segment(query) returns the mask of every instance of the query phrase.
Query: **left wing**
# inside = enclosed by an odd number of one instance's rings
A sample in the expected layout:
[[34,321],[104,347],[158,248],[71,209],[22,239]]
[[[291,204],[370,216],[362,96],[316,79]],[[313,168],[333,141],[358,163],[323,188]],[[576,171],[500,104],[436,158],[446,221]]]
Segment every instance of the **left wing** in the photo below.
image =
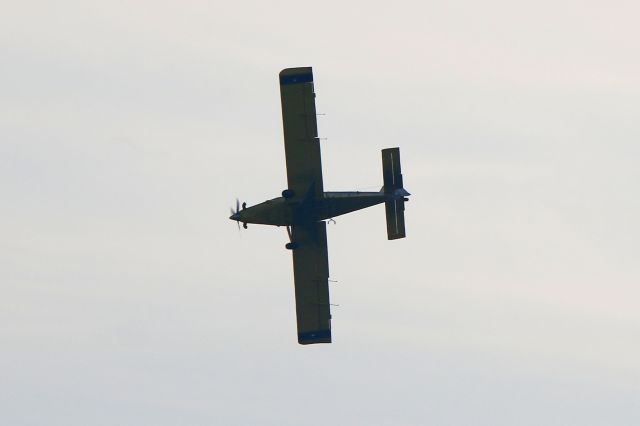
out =
[[326,227],[325,222],[318,222],[307,225],[292,225],[292,239],[298,246],[292,250],[293,256],[298,340],[299,344],[331,343],[329,294],[328,283],[329,272]]
[[323,194],[323,185],[320,146],[318,138],[312,68],[308,67],[284,69],[279,73],[286,161],[288,188],[294,192],[294,196],[300,198],[305,196],[310,190],[315,198],[321,198]]

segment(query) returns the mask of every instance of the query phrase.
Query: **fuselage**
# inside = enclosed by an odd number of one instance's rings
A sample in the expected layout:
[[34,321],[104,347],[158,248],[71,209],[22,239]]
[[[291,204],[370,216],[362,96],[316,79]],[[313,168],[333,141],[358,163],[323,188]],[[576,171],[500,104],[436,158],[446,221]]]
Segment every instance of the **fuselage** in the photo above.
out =
[[381,192],[324,192],[322,198],[288,198],[282,197],[274,198],[253,206],[245,208],[232,215],[230,219],[245,223],[281,226],[289,226],[315,222],[328,219],[389,201],[399,197],[402,198],[403,194],[392,194]]

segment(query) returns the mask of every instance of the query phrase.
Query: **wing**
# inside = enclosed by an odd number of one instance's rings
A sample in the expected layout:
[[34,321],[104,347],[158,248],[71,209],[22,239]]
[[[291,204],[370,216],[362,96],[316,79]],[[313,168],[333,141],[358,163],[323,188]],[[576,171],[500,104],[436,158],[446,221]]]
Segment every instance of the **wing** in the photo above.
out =
[[329,294],[328,283],[329,274],[327,244],[326,226],[325,222],[318,222],[310,225],[293,225],[292,230],[292,240],[298,245],[293,251],[293,256],[298,340],[299,344],[331,343]]
[[323,194],[323,184],[321,164],[320,144],[318,139],[312,67],[283,69],[279,74],[285,147],[288,184],[288,189],[294,190],[294,197],[304,197],[311,188],[316,198],[321,198]]

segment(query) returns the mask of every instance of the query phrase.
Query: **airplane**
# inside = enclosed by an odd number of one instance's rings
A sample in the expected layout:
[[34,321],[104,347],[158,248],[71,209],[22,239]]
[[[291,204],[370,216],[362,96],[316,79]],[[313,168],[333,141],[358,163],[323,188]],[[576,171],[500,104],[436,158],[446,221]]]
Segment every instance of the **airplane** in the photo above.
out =
[[389,240],[405,238],[404,204],[410,194],[404,189],[401,171],[399,148],[382,149],[383,188],[377,192],[324,192],[320,148],[317,127],[312,67],[285,68],[279,75],[288,187],[282,191],[281,196],[250,207],[236,200],[236,209],[231,211],[230,219],[247,229],[247,224],[285,226],[290,240],[284,247],[292,251],[294,276],[298,340],[299,344],[331,343],[331,318],[328,283],[329,273],[326,222],[337,216],[384,203],[386,214],[387,235]]

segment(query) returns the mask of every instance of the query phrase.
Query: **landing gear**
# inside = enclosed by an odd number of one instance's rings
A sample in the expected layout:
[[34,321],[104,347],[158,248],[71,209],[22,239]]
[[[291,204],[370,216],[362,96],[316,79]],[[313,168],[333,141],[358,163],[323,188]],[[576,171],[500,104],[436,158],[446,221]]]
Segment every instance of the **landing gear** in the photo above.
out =
[[286,189],[282,191],[282,196],[287,199],[290,198],[292,198],[295,194],[293,190],[289,189]]
[[287,232],[290,242],[285,245],[285,248],[289,250],[293,250],[297,248],[298,248],[298,243],[294,242],[293,239],[292,231],[290,226],[287,226],[286,228]]
[[245,229],[249,228],[248,227],[246,222],[243,222],[243,228]]

